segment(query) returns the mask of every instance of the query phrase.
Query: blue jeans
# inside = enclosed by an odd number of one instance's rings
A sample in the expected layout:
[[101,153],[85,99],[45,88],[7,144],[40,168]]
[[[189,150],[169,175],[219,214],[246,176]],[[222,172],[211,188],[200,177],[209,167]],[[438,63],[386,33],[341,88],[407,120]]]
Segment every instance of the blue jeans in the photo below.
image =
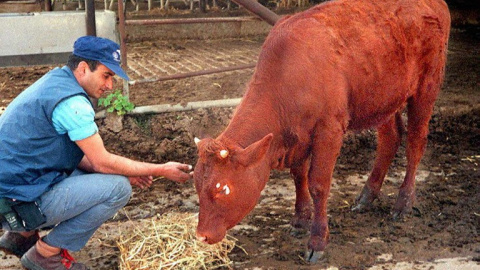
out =
[[128,179],[125,176],[93,173],[86,173],[80,170],[75,170],[71,176],[56,184],[47,192],[42,195],[38,201],[40,208],[46,216],[47,222],[41,227],[49,227],[54,226],[52,230],[42,240],[49,245],[73,251],[77,251],[84,247],[87,242],[98,228],[106,221],[110,218],[129,201],[132,192],[132,188]]

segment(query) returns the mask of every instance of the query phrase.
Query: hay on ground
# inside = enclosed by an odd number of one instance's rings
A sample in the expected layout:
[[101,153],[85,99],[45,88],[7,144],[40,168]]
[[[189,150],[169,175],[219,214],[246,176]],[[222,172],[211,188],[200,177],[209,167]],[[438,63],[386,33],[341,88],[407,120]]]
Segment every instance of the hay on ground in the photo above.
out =
[[166,213],[166,214],[149,219],[142,220],[138,223],[125,231],[123,231],[117,243],[120,253],[120,270],[163,269],[213,269],[223,267],[231,268],[232,263],[227,255],[235,246],[235,238],[228,236],[221,242],[213,245],[209,245],[196,240],[195,233],[198,215],[189,213]]

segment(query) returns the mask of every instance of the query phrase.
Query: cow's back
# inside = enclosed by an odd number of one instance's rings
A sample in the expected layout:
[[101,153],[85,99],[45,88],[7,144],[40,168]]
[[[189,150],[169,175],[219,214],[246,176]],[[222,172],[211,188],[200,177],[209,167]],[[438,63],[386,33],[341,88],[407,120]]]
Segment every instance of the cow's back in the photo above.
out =
[[[441,0],[388,0],[382,1],[340,0],[321,4],[309,10],[279,21],[268,36],[259,59],[259,63],[247,96],[258,90],[272,99],[281,104],[282,110],[296,110],[300,107],[309,114],[316,111],[312,118],[331,115],[349,115],[345,122],[345,128],[360,129],[377,125],[404,105],[408,98],[416,94],[420,80],[434,70],[443,70],[446,53],[446,43],[448,39],[450,20],[447,5]],[[270,94],[265,93],[264,85],[269,85]],[[305,117],[301,113],[293,117]]]

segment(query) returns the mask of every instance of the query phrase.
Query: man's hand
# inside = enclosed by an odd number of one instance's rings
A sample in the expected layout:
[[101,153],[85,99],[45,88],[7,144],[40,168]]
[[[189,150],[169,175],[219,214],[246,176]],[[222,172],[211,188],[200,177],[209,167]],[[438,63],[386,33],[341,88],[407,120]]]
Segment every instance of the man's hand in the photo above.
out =
[[163,168],[163,171],[162,176],[176,182],[183,183],[187,181],[192,178],[193,174],[191,165],[179,163],[177,162],[168,162],[164,164],[162,164]]
[[132,186],[136,186],[142,189],[144,189],[150,187],[153,182],[153,177],[151,176],[140,176],[138,177],[128,177],[129,180]]

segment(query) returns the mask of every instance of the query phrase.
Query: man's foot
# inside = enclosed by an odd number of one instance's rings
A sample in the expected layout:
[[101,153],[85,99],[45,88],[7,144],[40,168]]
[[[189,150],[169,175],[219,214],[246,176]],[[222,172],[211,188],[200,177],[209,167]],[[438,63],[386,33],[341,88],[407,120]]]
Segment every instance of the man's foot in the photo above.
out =
[[24,267],[30,270],[48,270],[52,269],[59,270],[65,269],[74,270],[89,270],[85,265],[80,263],[76,263],[74,258],[65,250],[63,248],[60,253],[56,255],[49,257],[44,257],[37,251],[36,246],[34,246],[26,252],[21,258],[21,262]]
[[21,233],[6,231],[0,239],[0,249],[9,254],[12,254],[18,257],[22,257],[31,247],[35,245],[39,237],[38,231],[30,237],[25,237],[20,234]]

